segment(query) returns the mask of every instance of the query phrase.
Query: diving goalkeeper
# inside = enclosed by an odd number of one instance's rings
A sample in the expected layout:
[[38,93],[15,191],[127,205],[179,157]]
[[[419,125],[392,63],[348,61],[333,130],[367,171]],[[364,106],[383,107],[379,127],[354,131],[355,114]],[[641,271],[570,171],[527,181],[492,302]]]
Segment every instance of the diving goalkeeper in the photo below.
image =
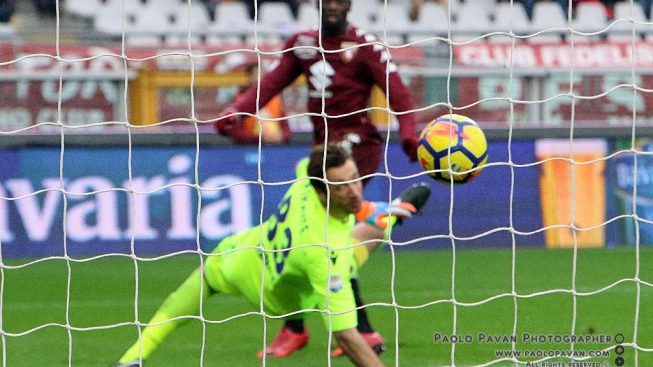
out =
[[254,307],[263,304],[265,314],[276,315],[290,314],[305,309],[319,309],[326,325],[352,362],[359,366],[382,366],[380,359],[358,332],[356,308],[350,280],[355,264],[352,243],[352,234],[357,231],[355,214],[364,207],[373,209],[358,215],[358,220],[376,225],[377,232],[368,231],[369,225],[361,225],[368,236],[358,235],[363,239],[384,239],[384,229],[418,211],[428,198],[430,191],[426,185],[417,185],[407,190],[391,204],[363,202],[362,185],[356,165],[346,150],[336,145],[314,148],[307,163],[298,167],[298,176],[310,176],[292,184],[279,204],[276,213],[261,225],[222,240],[206,261],[204,269],[198,269],[174,292],[167,298],[141,334],[140,340],[135,342],[120,359],[117,366],[132,367],[142,366],[142,361],[148,359],[170,333],[186,320],[183,316],[196,315],[208,297],[218,293],[242,294]]
[[[372,88],[377,84],[386,94],[389,107],[396,112],[402,148],[411,161],[417,161],[417,125],[410,91],[403,82],[389,51],[376,37],[350,23],[348,19],[353,0],[323,0],[316,3],[321,9],[320,29],[314,29],[298,32],[284,41],[282,56],[274,68],[266,74],[237,100],[223,111],[216,123],[216,128],[222,135],[229,136],[236,141],[243,131],[242,116],[255,113],[302,75],[306,78],[308,90],[307,108],[313,127],[313,142],[317,145],[338,142],[351,148],[351,153],[366,184],[377,171],[382,161],[385,144],[376,126],[370,121],[367,110]],[[269,357],[286,357],[306,344],[309,337],[308,330],[300,319],[288,320],[275,339],[265,350],[257,354],[260,359],[264,353]],[[358,308],[358,329],[379,354],[385,347],[384,338],[374,330],[366,314],[363,301],[360,296],[358,281],[354,277],[352,285]],[[359,247],[358,254],[367,258],[364,247]],[[335,349],[333,355],[342,355],[342,349]]]

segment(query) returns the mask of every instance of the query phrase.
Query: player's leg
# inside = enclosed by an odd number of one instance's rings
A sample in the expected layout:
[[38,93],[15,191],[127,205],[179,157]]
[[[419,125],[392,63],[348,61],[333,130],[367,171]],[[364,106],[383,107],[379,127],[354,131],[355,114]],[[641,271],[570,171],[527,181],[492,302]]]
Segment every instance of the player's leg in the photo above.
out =
[[199,269],[191,274],[177,290],[170,294],[149,322],[147,327],[142,331],[140,340],[135,342],[120,359],[119,362],[126,365],[148,359],[154,351],[173,330],[189,319],[184,316],[191,316],[199,314],[200,307],[213,292],[207,283]]
[[361,137],[357,134],[346,134],[341,144],[346,147],[349,146],[350,151],[359,171],[360,176],[363,177],[363,186],[367,185],[373,176],[369,176],[377,172],[381,164],[385,146],[377,130],[366,133],[366,135]]

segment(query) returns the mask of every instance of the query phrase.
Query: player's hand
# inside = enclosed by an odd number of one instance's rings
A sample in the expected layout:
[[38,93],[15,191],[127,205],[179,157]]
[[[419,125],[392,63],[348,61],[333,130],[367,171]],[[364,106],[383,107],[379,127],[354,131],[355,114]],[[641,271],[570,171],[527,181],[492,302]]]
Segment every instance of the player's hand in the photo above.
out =
[[405,153],[409,158],[411,162],[413,162],[417,161],[417,153],[418,139],[414,137],[410,137],[408,138],[404,138],[401,142],[402,148]]
[[214,125],[218,133],[224,136],[232,136],[234,131],[234,130],[238,128],[241,122],[241,117],[235,113],[239,112],[232,108],[227,108],[218,116],[218,120],[214,124]]
[[357,221],[367,223],[381,230],[385,230],[388,224],[387,217],[390,216],[394,216],[401,219],[411,218],[416,209],[411,204],[402,202],[389,204],[386,202],[378,202],[364,201],[360,210],[355,215]]

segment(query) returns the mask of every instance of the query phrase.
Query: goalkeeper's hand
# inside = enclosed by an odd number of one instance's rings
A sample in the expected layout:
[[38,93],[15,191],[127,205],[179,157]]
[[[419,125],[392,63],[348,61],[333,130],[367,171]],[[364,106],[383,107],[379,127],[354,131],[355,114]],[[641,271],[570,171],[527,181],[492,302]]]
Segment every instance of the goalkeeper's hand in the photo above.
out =
[[388,204],[387,202],[378,202],[364,201],[360,210],[355,215],[358,222],[364,222],[369,224],[380,230],[385,230],[388,225],[387,217],[394,216],[401,219],[411,218],[416,211],[415,207],[412,204],[404,202],[400,202]]
[[214,124],[215,128],[219,134],[230,137],[234,135],[234,131],[240,127],[241,122],[241,118],[238,114],[237,115],[238,111],[230,107],[228,107],[218,116],[218,120]]

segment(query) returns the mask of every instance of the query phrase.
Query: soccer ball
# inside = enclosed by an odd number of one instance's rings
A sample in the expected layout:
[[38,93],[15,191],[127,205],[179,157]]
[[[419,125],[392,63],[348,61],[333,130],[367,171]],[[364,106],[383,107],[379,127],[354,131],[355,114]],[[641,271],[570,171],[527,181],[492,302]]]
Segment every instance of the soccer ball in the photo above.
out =
[[472,119],[461,115],[453,114],[448,114],[439,117],[427,125],[421,132],[417,152],[418,160],[421,166],[431,177],[440,182],[460,184],[468,182],[477,176],[488,159],[487,144],[483,131]]

